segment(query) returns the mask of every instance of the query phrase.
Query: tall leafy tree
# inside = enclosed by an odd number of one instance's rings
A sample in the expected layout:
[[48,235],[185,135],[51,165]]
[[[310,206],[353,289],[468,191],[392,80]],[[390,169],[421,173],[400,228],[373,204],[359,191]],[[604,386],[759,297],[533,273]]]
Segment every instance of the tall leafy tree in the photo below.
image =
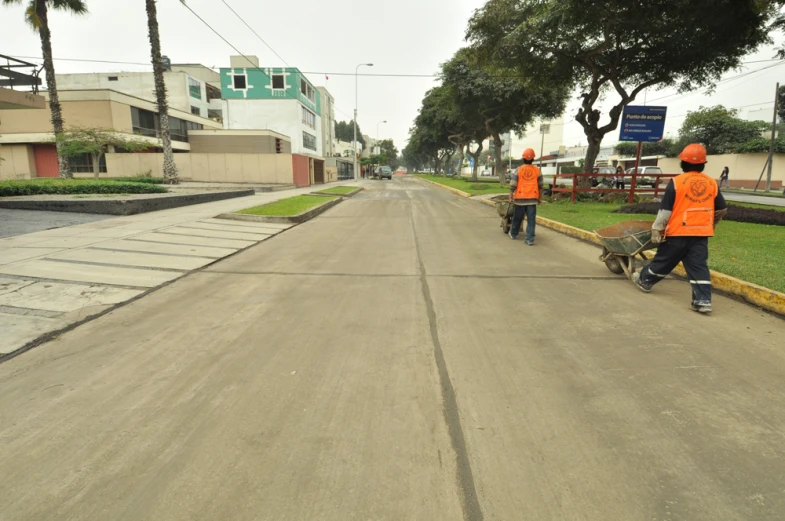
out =
[[[51,32],[49,24],[49,10],[59,10],[82,16],[88,12],[86,4],[83,0],[29,0],[26,11],[26,21],[39,35],[41,42],[41,46],[48,92],[53,130],[56,135],[62,133],[64,129],[64,122],[57,89],[51,41]],[[59,175],[62,179],[72,177],[69,166],[67,156],[62,153],[61,146],[58,142],[57,152]],[[24,0],[1,0],[4,5],[22,4]]]
[[[769,27],[784,0],[649,0],[636,2],[625,0],[490,0],[472,17],[467,36],[474,46],[484,54],[523,70],[547,71],[556,82],[571,82],[579,88],[582,104],[575,118],[583,128],[589,144],[583,169],[589,172],[593,168],[603,137],[617,127],[624,106],[634,101],[645,88],[670,86],[685,91],[710,85],[724,72],[740,65],[742,57],[769,40]],[[604,122],[596,104],[607,90],[615,92],[620,99],[609,111]]]
[[400,164],[398,160],[398,149],[396,148],[392,139],[384,139],[386,140],[381,140],[378,144],[381,153],[385,158],[385,164],[389,166],[394,169]]
[[[354,138],[354,129],[353,122],[335,121],[335,137],[340,140],[351,143]],[[357,140],[365,149],[366,143],[362,135],[362,132],[358,123],[357,128]]]
[[437,173],[455,152],[456,147],[451,138],[457,124],[455,120],[456,117],[449,93],[443,86],[438,86],[427,92],[423,100],[419,113],[415,120],[415,126],[410,138],[410,143],[419,154],[429,157],[434,169]]
[[[705,145],[709,154],[717,154],[734,153],[739,145],[756,140],[761,139],[761,133],[771,125],[764,121],[749,121],[738,118],[738,111],[734,109],[728,109],[720,105],[712,107],[701,107],[695,111],[689,112],[680,129],[679,143],[682,147],[690,143],[701,143]],[[768,144],[769,140],[762,140]]]
[[533,71],[528,75],[524,75],[514,69],[498,65],[494,62],[480,59],[471,49],[462,49],[449,61],[442,66],[442,79],[454,95],[459,106],[475,112],[481,117],[485,130],[485,134],[493,138],[491,150],[494,156],[500,182],[505,185],[507,181],[502,168],[502,142],[501,134],[511,131],[522,133],[528,125],[538,118],[552,118],[562,114],[570,90],[563,84],[552,84]]
[[151,50],[151,57],[153,68],[156,99],[160,123],[160,136],[164,158],[163,170],[165,183],[174,184],[179,183],[178,172],[174,159],[168,115],[168,107],[167,92],[164,77],[165,71],[161,51],[160,37],[157,13],[156,0],[145,0],[148,23],[148,33]]

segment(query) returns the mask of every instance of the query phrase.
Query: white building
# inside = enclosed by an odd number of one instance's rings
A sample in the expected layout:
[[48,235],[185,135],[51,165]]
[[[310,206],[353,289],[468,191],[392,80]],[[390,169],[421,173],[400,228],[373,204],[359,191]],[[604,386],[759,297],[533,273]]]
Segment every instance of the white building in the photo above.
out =
[[334,99],[324,86],[320,86],[316,88],[319,91],[321,99],[321,125],[322,153],[324,157],[334,157],[336,153],[334,146],[335,120],[335,116]]
[[[504,143],[502,147],[502,156],[507,159],[520,160],[524,151],[528,148],[535,150],[538,159],[542,153],[543,157],[552,156],[558,156],[563,147],[564,139],[563,140],[565,125],[563,117],[559,117],[551,120],[546,120],[542,121],[538,120],[529,125],[520,137],[513,132],[502,136]],[[541,125],[545,125],[549,127],[544,136],[540,132]]]
[[[221,94],[218,73],[200,65],[176,65],[164,73],[164,78],[169,106],[173,109],[221,122]],[[100,73],[57,74],[56,79],[59,90],[67,91],[90,90],[111,90],[146,100],[156,101],[154,76],[152,72],[111,72]]]

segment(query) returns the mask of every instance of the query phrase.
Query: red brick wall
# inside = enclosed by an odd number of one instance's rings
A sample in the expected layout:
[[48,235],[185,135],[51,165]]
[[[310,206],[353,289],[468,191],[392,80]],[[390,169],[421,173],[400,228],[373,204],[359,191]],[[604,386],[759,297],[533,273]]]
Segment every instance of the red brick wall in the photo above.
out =
[[294,154],[292,155],[293,169],[293,183],[299,187],[305,187],[310,186],[310,177],[309,160],[307,157]]

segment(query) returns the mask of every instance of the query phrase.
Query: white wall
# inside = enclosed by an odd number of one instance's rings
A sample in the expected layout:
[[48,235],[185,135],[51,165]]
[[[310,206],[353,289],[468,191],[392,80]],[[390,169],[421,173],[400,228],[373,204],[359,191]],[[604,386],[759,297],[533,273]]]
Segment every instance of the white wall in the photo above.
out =
[[[155,102],[155,86],[153,74],[149,72],[111,72],[103,73],[68,74],[56,75],[59,91],[76,90],[108,89]],[[208,108],[220,110],[221,106],[220,100],[214,100],[209,104],[206,97],[206,85],[204,81],[196,79],[200,83],[201,93],[201,99],[191,97],[189,93],[189,75],[184,72],[165,72],[164,77],[170,107],[184,112],[191,113],[191,107],[199,108],[199,116],[208,118]],[[110,81],[109,77],[117,77],[117,81]]]
[[[525,149],[530,148],[534,149],[539,158],[542,142],[542,136],[539,131],[541,121],[536,121],[527,127],[524,137],[520,138],[513,132],[511,139],[512,151],[511,158],[520,159]],[[550,124],[550,133],[545,135],[543,154],[547,156],[551,152],[557,151],[564,143],[563,136],[565,127],[563,117],[544,122]]]
[[[301,103],[296,100],[283,100],[233,99],[223,101],[224,128],[234,130],[272,130],[288,136],[291,141],[292,153],[315,156],[322,156],[322,118],[317,115],[314,129],[302,123]],[[316,138],[316,150],[304,148],[303,143],[303,132],[307,132]]]

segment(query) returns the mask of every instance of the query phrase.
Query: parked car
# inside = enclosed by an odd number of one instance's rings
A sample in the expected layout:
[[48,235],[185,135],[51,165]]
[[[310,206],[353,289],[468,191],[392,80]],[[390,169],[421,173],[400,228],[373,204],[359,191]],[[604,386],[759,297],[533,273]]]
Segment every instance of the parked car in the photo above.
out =
[[379,177],[379,179],[392,179],[392,169],[388,166],[379,166],[375,171],[375,176]]
[[[645,177],[638,177],[636,181],[636,185],[641,186],[651,186],[653,189],[657,184],[657,177],[648,177],[651,176],[660,175],[664,173],[660,167],[645,166],[643,167],[638,167],[638,175],[643,174]],[[624,173],[627,175],[632,175],[636,169],[634,167],[629,169]]]

